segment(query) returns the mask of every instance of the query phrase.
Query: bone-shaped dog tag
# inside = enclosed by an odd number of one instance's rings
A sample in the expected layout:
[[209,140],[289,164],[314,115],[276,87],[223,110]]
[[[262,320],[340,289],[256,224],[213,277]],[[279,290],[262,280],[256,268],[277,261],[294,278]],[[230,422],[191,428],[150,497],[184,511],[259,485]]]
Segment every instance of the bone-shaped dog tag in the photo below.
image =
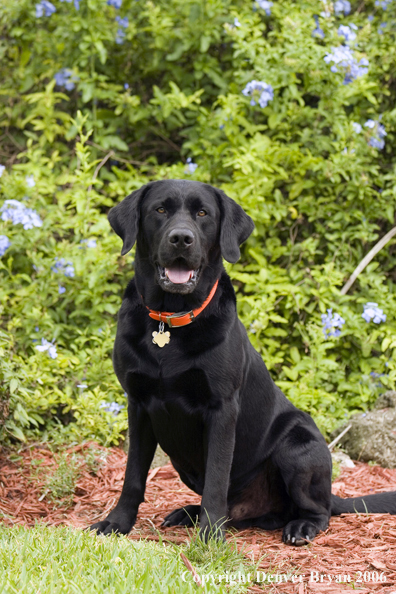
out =
[[152,332],[153,339],[152,340],[153,343],[158,345],[161,349],[162,348],[167,344],[170,342],[170,333],[169,331],[163,332],[165,331],[161,330],[158,332]]

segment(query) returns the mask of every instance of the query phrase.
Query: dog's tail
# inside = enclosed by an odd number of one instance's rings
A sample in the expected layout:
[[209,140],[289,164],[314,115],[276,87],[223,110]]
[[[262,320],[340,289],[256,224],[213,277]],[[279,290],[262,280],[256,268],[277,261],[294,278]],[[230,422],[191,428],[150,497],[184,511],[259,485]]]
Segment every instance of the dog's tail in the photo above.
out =
[[332,494],[331,497],[331,515],[339,515],[343,513],[387,513],[396,515],[396,491],[395,491],[350,498],[342,498]]

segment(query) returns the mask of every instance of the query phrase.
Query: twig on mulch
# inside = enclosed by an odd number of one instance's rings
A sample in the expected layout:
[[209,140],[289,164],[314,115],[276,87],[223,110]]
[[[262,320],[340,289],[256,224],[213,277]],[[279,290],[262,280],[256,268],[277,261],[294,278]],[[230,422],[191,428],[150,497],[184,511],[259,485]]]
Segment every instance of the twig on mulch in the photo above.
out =
[[196,584],[202,588],[203,586],[198,574],[193,566],[186,556],[185,556],[181,551],[180,556],[184,564],[191,573],[193,575],[194,581]]

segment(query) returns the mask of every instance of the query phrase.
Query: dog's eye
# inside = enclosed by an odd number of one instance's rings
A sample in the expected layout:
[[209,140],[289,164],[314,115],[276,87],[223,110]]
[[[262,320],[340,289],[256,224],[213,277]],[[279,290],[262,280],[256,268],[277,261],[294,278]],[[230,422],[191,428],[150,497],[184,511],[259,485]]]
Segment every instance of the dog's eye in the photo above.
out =
[[160,207],[156,209],[158,213],[163,214],[166,212],[164,207]]
[[197,212],[198,216],[202,217],[207,215],[207,212],[205,210],[201,209],[201,210]]

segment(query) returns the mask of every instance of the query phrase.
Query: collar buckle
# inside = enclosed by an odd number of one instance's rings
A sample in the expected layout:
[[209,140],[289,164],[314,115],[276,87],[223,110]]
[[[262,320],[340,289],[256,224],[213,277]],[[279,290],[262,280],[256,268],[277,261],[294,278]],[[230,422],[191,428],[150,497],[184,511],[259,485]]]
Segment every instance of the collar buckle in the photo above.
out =
[[[186,312],[176,313],[171,315],[165,316],[165,320],[169,327],[169,328],[176,327],[180,325],[187,325],[193,322],[195,318],[193,311],[192,310],[188,312]],[[172,320],[179,320],[183,322],[183,324],[181,324],[173,323]]]

